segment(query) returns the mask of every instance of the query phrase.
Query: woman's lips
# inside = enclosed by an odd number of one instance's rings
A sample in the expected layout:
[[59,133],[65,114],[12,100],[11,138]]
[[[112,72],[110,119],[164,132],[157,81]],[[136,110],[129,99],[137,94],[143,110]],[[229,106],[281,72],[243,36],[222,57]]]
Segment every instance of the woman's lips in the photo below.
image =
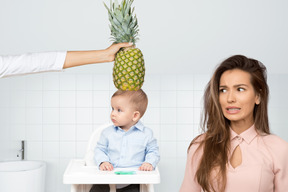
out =
[[236,114],[240,112],[241,108],[235,107],[227,107],[226,110],[227,113],[232,114]]

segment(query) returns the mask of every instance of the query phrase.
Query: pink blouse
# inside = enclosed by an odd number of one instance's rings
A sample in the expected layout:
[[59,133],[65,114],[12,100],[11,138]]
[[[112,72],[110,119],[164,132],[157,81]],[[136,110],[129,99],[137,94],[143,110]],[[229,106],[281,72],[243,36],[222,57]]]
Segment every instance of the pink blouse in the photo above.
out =
[[[230,163],[227,166],[227,183],[225,192],[288,192],[288,143],[279,137],[274,135],[259,135],[253,126],[248,129],[239,135],[237,135],[231,128],[231,153],[228,158],[230,158],[234,149],[239,145],[241,149],[242,157],[242,163],[237,168],[233,168]],[[199,144],[193,144],[190,148],[188,153],[184,179],[179,192],[201,192],[202,190],[195,178],[195,173],[196,173],[198,164],[203,153],[203,149],[195,152]],[[191,157],[195,155],[193,159]]]

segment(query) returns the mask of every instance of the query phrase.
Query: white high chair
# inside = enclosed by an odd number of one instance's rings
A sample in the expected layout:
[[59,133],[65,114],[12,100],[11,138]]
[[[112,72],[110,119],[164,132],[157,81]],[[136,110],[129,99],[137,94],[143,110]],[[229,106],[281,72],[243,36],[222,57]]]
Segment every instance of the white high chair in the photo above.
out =
[[97,128],[92,134],[89,140],[87,150],[84,159],[75,159],[71,160],[68,166],[65,171],[63,178],[63,184],[71,184],[71,192],[89,192],[93,184],[109,184],[110,188],[110,192],[116,192],[116,184],[140,184],[140,192],[154,192],[154,188],[153,184],[160,183],[160,174],[157,166],[154,171],[144,172],[146,171],[136,171],[136,175],[118,175],[114,174],[114,171],[100,171],[95,164],[94,159],[94,149],[100,136],[102,131],[113,124],[106,124]]

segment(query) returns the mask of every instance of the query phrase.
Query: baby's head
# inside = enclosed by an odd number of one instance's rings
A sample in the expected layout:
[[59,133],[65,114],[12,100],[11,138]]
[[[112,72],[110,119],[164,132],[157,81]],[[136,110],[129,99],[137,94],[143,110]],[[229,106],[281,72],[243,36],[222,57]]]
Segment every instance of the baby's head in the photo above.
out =
[[113,94],[111,99],[119,96],[120,97],[124,97],[128,99],[128,105],[131,105],[128,107],[132,107],[134,111],[139,111],[140,115],[140,119],[143,116],[147,108],[148,103],[148,99],[146,93],[141,89],[140,89],[136,91],[128,91],[118,90]]

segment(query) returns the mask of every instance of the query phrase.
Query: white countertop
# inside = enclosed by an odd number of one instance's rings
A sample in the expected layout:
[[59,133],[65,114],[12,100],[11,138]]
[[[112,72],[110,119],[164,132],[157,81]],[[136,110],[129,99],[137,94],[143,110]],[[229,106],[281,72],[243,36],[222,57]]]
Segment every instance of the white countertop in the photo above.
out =
[[[85,159],[72,159],[67,167],[63,176],[63,183],[66,184],[156,184],[160,183],[160,174],[157,167],[154,171],[139,171],[138,168],[117,168],[112,171],[101,171],[95,166],[85,166]],[[133,175],[118,175],[114,173],[117,171],[134,171],[137,173]]]

